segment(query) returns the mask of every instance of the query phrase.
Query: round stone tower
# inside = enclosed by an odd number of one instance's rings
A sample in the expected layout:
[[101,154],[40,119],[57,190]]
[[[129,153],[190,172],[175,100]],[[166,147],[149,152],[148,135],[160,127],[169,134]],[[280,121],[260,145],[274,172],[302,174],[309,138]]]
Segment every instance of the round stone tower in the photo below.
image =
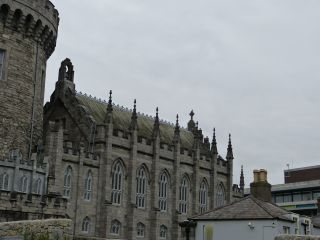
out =
[[46,71],[46,62],[55,49],[57,37],[59,20],[59,15],[53,4],[48,0],[1,0],[0,3],[0,159],[4,157],[14,158],[18,157],[26,160],[30,160],[31,154],[40,149],[41,149],[43,122],[43,107]]

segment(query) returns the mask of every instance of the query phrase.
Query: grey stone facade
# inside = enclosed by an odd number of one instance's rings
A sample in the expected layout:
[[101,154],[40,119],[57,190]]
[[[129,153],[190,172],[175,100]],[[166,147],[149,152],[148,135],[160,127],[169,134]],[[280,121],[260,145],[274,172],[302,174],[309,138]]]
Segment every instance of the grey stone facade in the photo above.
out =
[[0,221],[57,217],[70,218],[73,222],[72,231],[73,235],[118,239],[181,239],[181,233],[178,223],[184,220],[188,217],[230,202],[243,195],[242,190],[232,183],[233,155],[230,136],[228,147],[228,153],[225,159],[218,155],[217,144],[214,134],[211,144],[195,121],[193,111],[187,129],[180,127],[178,116],[175,124],[159,120],[158,109],[154,118],[138,112],[135,102],[133,110],[113,105],[111,92],[109,101],[105,102],[76,92],[74,80],[73,66],[69,58],[62,62],[55,91],[42,111],[45,80],[46,62],[55,47],[58,23],[58,12],[48,0],[0,0],[1,5],[0,52],[4,52],[4,60],[1,66],[2,76],[0,83],[0,140]]
[[67,202],[55,196],[45,196],[48,167],[43,152],[42,134],[43,128],[43,108],[45,81],[46,63],[55,48],[59,21],[58,12],[49,0],[0,0],[0,145],[0,221],[6,221],[22,219],[33,219],[57,216],[64,216],[64,209],[63,202]]
[[45,82],[46,64],[47,60],[54,50],[56,43],[58,24],[59,20],[57,11],[49,0],[0,0],[0,50],[3,54],[0,60],[0,134],[1,143],[0,158],[5,157],[13,149],[20,149],[23,159],[30,159],[32,153],[36,151],[36,146],[42,142],[42,133],[43,105]]
[[[176,125],[159,120],[158,109],[155,118],[137,112],[135,102],[133,110],[113,105],[110,93],[109,103],[75,92],[73,65],[67,58],[62,64],[59,72],[60,76],[50,100],[45,107],[45,155],[49,157],[48,191],[64,195],[68,200],[67,214],[74,222],[74,234],[108,238],[139,239],[137,225],[144,226],[144,239],[180,239],[181,235],[178,223],[190,216],[200,213],[202,204],[205,211],[230,202],[235,198],[242,196],[242,192],[238,186],[232,184],[233,158],[231,140],[230,138],[226,160],[218,155],[216,139],[214,135],[211,145],[208,138],[204,138],[202,132],[193,119],[193,111],[187,129],[181,128],[177,119]],[[137,200],[139,195],[138,186],[138,176],[140,168],[144,170],[146,176],[145,207],[139,207]],[[184,202],[187,206],[187,213],[179,213],[181,182],[184,176],[187,180],[187,198]],[[161,179],[162,174],[166,175],[167,187],[166,208],[162,209],[160,202],[162,198],[160,192]],[[119,166],[121,170],[121,186],[118,190],[114,185],[115,166]],[[86,187],[89,171],[92,175],[91,199],[86,199]],[[87,231],[83,231],[84,219],[90,219],[90,227]],[[119,232],[112,234],[112,227],[115,222],[119,225]],[[111,198],[119,190],[120,201]],[[162,237],[160,232],[164,227],[167,232],[166,238]],[[67,179],[69,171],[71,175],[71,182],[69,187]],[[200,187],[205,185],[205,190]],[[70,195],[66,192],[70,190]],[[205,195],[200,195],[204,191]]]

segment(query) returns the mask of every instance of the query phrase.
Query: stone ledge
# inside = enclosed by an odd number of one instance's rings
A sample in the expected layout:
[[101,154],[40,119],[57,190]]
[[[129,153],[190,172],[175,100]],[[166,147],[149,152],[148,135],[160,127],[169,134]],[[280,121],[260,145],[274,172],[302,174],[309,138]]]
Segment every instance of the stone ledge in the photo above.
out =
[[320,240],[320,236],[314,236],[306,235],[308,236],[302,235],[280,235],[276,237],[275,240]]

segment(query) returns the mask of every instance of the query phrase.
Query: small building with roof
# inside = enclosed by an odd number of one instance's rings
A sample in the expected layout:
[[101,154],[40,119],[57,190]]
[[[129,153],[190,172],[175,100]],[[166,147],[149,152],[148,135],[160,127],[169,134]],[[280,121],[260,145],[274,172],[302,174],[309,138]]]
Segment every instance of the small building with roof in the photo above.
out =
[[251,191],[251,195],[245,197],[237,201],[193,217],[189,219],[189,223],[185,222],[179,224],[185,231],[186,239],[207,240],[219,239],[220,240],[228,240],[232,239],[245,240],[251,239],[260,240],[273,240],[276,236],[281,234],[302,235],[319,235],[320,233],[318,226],[312,224],[312,219],[286,210],[271,202],[271,186],[267,181],[267,174],[266,170],[254,170],[254,182],[250,184]]

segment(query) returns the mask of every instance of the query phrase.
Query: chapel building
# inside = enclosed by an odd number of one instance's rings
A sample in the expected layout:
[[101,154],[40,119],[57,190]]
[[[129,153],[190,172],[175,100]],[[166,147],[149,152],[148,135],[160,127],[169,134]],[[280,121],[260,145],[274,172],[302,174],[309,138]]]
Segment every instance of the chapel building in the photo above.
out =
[[215,132],[211,144],[195,121],[193,110],[186,128],[180,126],[178,115],[175,125],[159,119],[158,108],[154,117],[137,112],[136,101],[132,110],[115,105],[112,100],[112,92],[106,102],[76,91],[73,65],[69,59],[64,60],[61,64],[55,90],[43,109],[44,93],[47,61],[55,49],[58,31],[59,17],[58,12],[49,0],[1,0],[0,7],[0,221],[9,221],[54,218],[69,218],[73,220],[72,234],[77,236],[98,237],[109,239],[181,239],[182,235],[178,223],[193,215],[202,213],[231,202],[236,198],[243,197],[243,178],[239,187],[233,184],[233,152],[230,136],[226,159],[218,154]]

